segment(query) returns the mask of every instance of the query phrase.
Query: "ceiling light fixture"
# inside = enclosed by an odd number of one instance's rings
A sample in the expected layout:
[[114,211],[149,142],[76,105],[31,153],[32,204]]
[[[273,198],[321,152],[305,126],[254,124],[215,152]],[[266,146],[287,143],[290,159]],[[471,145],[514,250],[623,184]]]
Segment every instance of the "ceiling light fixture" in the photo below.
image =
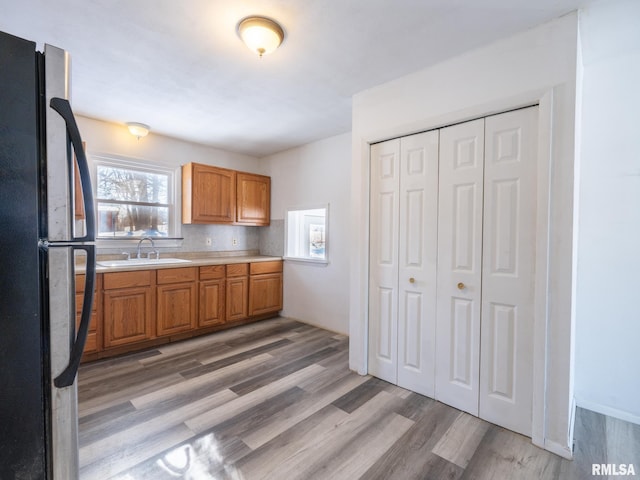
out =
[[135,136],[136,136],[138,140],[142,137],[144,137],[148,135],[150,128],[148,125],[140,123],[134,122],[127,122],[126,124],[130,133]]
[[263,17],[247,17],[238,22],[237,31],[239,36],[250,50],[256,53],[261,57],[272,52],[278,48],[284,39],[284,32],[281,26],[273,20]]

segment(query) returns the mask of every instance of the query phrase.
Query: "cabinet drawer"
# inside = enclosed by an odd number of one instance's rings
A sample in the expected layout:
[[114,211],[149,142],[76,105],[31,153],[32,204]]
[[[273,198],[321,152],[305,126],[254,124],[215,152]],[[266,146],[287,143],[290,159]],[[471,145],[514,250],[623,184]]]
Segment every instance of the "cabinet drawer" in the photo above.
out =
[[231,277],[244,276],[248,275],[249,269],[249,263],[241,263],[239,264],[231,264],[226,266],[226,273],[227,277]]
[[185,268],[181,268],[161,269],[157,271],[157,284],[167,284],[187,282],[194,282],[197,278],[197,267],[187,267]]
[[273,273],[277,273],[282,272],[283,268],[283,262],[279,260],[277,261],[271,261],[251,263],[250,266],[250,275]]
[[108,290],[133,287],[146,286],[150,286],[152,283],[152,276],[156,272],[151,270],[147,270],[145,271],[132,271],[124,272],[104,273],[104,289]]
[[199,272],[199,276],[200,280],[219,279],[224,278],[226,273],[225,265],[212,265],[210,266],[201,266]]

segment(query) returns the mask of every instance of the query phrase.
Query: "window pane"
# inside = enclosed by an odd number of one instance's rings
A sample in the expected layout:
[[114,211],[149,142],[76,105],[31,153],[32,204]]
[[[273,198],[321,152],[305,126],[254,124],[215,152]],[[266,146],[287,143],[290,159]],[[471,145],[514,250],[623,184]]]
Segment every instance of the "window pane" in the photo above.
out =
[[327,261],[326,239],[326,235],[328,208],[315,208],[311,209],[298,210],[292,209],[287,211],[287,226],[286,239],[287,245],[285,256],[289,258],[302,259],[306,259],[314,261]]
[[169,224],[169,207],[163,206],[143,206],[132,204],[122,204],[116,205],[103,202],[98,202],[98,236],[103,237],[146,236],[168,236]]
[[97,197],[103,200],[107,199],[125,201],[168,204],[168,175],[164,174],[144,172],[135,170],[102,165],[98,165],[97,170]]

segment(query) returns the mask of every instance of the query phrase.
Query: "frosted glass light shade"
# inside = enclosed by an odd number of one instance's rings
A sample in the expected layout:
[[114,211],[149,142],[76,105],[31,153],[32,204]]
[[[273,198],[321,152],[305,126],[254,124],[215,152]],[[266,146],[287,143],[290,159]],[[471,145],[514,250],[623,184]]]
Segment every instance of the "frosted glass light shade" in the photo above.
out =
[[127,122],[127,126],[130,133],[138,138],[144,137],[149,134],[150,127],[144,124],[135,122]]
[[275,22],[269,19],[262,17],[248,17],[240,21],[237,28],[240,37],[248,48],[259,55],[261,57],[272,52],[277,49],[284,39],[284,33],[281,27]]

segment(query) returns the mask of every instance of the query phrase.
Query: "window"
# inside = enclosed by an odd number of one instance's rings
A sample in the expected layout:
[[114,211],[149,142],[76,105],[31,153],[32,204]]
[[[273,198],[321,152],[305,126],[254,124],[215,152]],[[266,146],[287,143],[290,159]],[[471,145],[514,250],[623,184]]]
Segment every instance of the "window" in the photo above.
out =
[[175,190],[175,170],[165,167],[158,167],[122,160],[94,156],[97,237],[101,239],[138,239],[144,236],[155,238],[174,238],[179,236],[177,214],[174,200]]
[[328,263],[328,206],[323,206],[314,208],[293,208],[287,210],[285,231],[286,229],[286,247],[285,258],[290,259],[321,263]]

